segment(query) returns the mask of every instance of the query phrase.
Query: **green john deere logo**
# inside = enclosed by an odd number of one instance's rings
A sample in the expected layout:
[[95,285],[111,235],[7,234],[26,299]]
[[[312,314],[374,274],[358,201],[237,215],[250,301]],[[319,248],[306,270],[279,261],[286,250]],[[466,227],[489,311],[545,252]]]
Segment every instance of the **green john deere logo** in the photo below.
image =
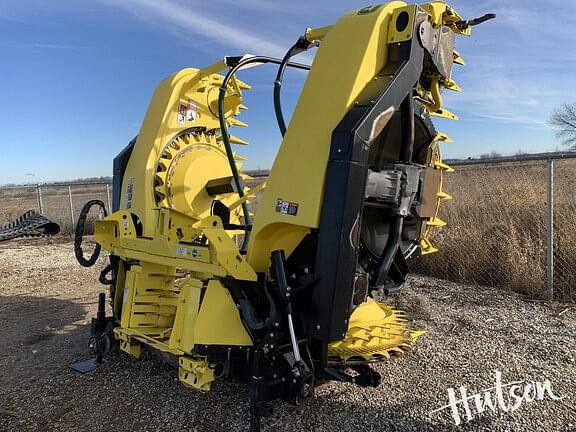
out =
[[364,15],[369,14],[377,10],[383,6],[382,4],[378,5],[374,5],[368,6],[363,8],[358,11],[358,15]]

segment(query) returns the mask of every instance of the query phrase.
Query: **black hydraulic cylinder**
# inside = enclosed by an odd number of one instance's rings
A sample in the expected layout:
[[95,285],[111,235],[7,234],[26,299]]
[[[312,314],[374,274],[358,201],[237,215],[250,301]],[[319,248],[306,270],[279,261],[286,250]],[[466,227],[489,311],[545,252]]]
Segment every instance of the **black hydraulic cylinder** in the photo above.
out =
[[285,259],[285,255],[283,250],[276,250],[271,252],[272,269],[274,277],[276,281],[278,290],[281,296],[285,297],[287,290],[288,284],[287,284],[284,266]]
[[[284,266],[285,258],[284,250],[276,250],[271,252],[272,272],[276,281],[278,293],[282,302],[285,304],[286,315],[295,361],[298,369],[302,368],[302,362],[299,350],[297,338],[295,331],[293,317],[293,311],[290,299],[291,299],[290,289],[287,283]],[[297,373],[301,376],[301,370]]]

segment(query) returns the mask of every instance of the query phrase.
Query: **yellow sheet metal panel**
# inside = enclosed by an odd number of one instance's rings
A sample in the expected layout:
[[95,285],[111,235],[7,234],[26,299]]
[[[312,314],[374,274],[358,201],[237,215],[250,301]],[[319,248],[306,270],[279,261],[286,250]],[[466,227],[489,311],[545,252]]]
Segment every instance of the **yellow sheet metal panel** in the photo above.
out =
[[123,288],[122,311],[121,320],[121,327],[127,328],[131,326],[130,325],[131,312],[135,290],[135,286],[136,274],[140,272],[141,268],[138,266],[132,266],[129,272],[127,272],[125,285]]
[[[222,61],[211,66],[203,69],[186,68],[174,74],[162,82],[155,90],[125,172],[121,192],[120,209],[128,209],[139,217],[143,226],[143,236],[151,238],[154,234],[154,226],[155,218],[154,209],[158,207],[155,196],[156,181],[155,176],[159,162],[167,145],[184,131],[199,126],[211,130],[219,129],[218,118],[214,114],[217,108],[218,88],[224,77],[215,73],[227,67]],[[237,80],[232,80],[225,101],[225,110],[229,124],[239,124],[233,117],[239,112],[241,101],[241,90],[249,88],[249,86]],[[173,143],[177,146],[182,143]]]
[[246,261],[245,257],[241,255],[235,243],[223,228],[222,222],[219,217],[214,216],[203,219],[198,225],[208,240],[210,249],[210,254],[217,263],[225,269],[230,276],[240,280],[256,281],[257,276],[253,269]]
[[392,17],[391,24],[389,28],[388,39],[389,43],[396,43],[406,41],[412,39],[414,26],[414,18],[416,14],[417,5],[409,5],[405,7],[394,9]]
[[159,327],[172,327],[176,310],[173,306],[161,306],[160,298],[176,298],[177,294],[174,285],[175,268],[145,262],[137,266],[133,266],[128,273],[123,306],[121,324],[123,328],[131,328],[144,326]]
[[244,327],[237,308],[228,290],[223,287],[220,281],[214,279],[209,281],[206,290],[196,322],[194,338],[195,344],[208,345],[252,346],[252,341]]
[[[293,227],[295,237],[301,239],[312,228],[318,227],[322,203],[326,164],[328,159],[332,132],[340,121],[352,106],[363,89],[383,67],[387,58],[387,35],[390,18],[395,8],[404,7],[406,3],[394,1],[370,10],[350,12],[338,21],[323,38],[270,174],[269,180],[257,213],[248,253],[248,260],[256,271],[265,271],[269,264],[270,251],[280,246],[279,236],[290,238],[293,245],[298,243],[283,229],[266,229],[271,225]],[[278,200],[293,204],[292,208],[297,207],[296,214],[284,212]],[[289,254],[292,250],[282,247]]]
[[199,311],[202,282],[198,280],[188,278],[182,283],[178,301],[178,306],[169,343],[169,349],[179,349],[185,352],[190,352],[194,345],[194,329],[197,316]]
[[154,185],[150,173],[154,172],[156,163],[164,145],[172,137],[179,131],[178,116],[179,103],[183,94],[183,87],[189,87],[199,80],[198,69],[188,68],[175,74],[164,81],[156,88],[144,120],[133,152],[126,169],[122,187],[121,200],[121,208],[129,208],[140,217],[144,227],[143,235],[147,237],[153,237],[154,209],[156,205],[154,199]]
[[114,314],[115,316],[119,316],[121,312],[122,308],[122,304],[124,291],[124,287],[126,286],[126,273],[124,263],[125,262],[121,261],[119,263],[117,275],[113,302]]

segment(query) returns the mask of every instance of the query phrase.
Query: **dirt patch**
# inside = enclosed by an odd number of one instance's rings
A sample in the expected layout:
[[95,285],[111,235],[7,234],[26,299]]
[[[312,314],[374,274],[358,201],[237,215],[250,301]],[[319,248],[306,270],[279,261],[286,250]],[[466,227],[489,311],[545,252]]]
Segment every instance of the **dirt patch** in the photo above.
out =
[[[576,309],[571,305],[531,301],[520,295],[496,289],[456,284],[429,278],[412,278],[401,295],[386,300],[407,310],[415,321],[412,325],[427,331],[410,355],[376,366],[382,376],[382,385],[376,389],[364,389],[344,384],[329,384],[317,389],[317,398],[307,405],[295,408],[278,402],[274,415],[265,421],[265,430],[272,431],[526,431],[573,431],[576,426],[576,366],[575,353]],[[103,289],[97,282],[98,273],[107,263],[102,259],[94,268],[84,269],[75,264],[71,242],[27,241],[11,242],[0,247],[0,431],[154,431],[177,430],[204,431],[231,431],[248,430],[248,395],[245,387],[231,382],[217,382],[211,392],[202,394],[185,388],[178,383],[176,371],[153,355],[146,354],[139,362],[121,354],[90,375],[77,375],[68,368],[70,363],[88,358],[86,345],[89,332],[89,320],[95,314],[97,294]],[[494,385],[494,370],[502,371],[503,382],[550,379],[555,394],[566,396],[562,401],[545,400],[525,404],[512,414],[482,414],[456,428],[449,412],[429,414],[447,403],[447,387],[466,386],[470,394]]]

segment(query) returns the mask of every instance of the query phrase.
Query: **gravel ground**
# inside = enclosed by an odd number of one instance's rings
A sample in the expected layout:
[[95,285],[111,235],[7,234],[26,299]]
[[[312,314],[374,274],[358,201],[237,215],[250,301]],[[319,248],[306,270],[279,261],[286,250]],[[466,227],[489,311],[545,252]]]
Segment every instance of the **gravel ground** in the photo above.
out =
[[[348,384],[329,384],[317,389],[317,398],[305,406],[293,407],[277,402],[274,415],[265,421],[266,431],[576,431],[576,306],[532,301],[516,294],[491,288],[464,286],[434,279],[414,277],[394,303],[411,313],[414,327],[428,330],[411,354],[377,367],[383,378],[379,389],[362,389]],[[149,354],[138,362],[122,354],[92,374],[80,375],[69,370],[68,364],[87,358],[86,344],[89,333],[89,319],[95,312],[98,291],[97,275],[104,262],[90,269],[81,268],[75,263],[71,244],[63,241],[13,241],[0,247],[0,431],[162,431],[166,430],[221,431],[247,430],[247,391],[242,385],[219,381],[210,393],[201,394],[178,385],[176,371]],[[525,402],[512,414],[486,412],[468,422],[456,427],[449,411],[430,414],[434,410],[448,404],[447,388],[466,386],[469,395],[494,386],[495,370],[502,371],[502,382],[551,380],[553,393],[565,399]]]

